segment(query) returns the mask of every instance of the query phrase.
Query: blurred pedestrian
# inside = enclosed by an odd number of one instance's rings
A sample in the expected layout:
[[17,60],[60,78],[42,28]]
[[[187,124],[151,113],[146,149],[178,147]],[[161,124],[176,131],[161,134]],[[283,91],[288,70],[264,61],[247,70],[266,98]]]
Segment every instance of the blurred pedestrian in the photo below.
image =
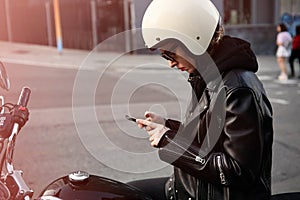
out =
[[[295,76],[294,65],[294,60],[297,59],[298,59],[299,67],[300,65],[300,26],[299,24],[296,28],[296,34],[294,38],[293,37],[292,48],[291,54],[289,58],[289,62],[291,71],[291,77],[293,77]],[[300,74],[299,77],[300,79]]]
[[292,38],[290,34],[287,30],[286,26],[282,23],[281,23],[277,25],[277,33],[278,31],[276,42],[277,46],[278,46],[276,54],[278,64],[280,68],[281,72],[279,76],[278,77],[279,80],[286,80],[288,79],[286,67],[285,63],[287,56],[288,58],[290,54],[289,50],[289,47],[292,41]]

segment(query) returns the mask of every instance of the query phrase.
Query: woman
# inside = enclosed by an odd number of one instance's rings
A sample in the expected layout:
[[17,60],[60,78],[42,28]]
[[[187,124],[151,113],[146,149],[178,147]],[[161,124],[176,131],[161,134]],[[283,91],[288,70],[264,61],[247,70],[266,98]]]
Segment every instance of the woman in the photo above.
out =
[[291,70],[291,76],[293,77],[295,76],[294,67],[294,60],[297,59],[298,59],[299,65],[300,63],[300,26],[299,24],[296,28],[296,34],[294,38],[293,37],[292,47],[291,56],[289,58],[289,62]]
[[272,120],[272,109],[261,83],[255,75],[258,65],[255,56],[250,48],[250,44],[240,39],[225,36],[219,21],[220,15],[210,0],[155,0],[149,5],[144,16],[142,25],[143,37],[148,48],[160,49],[162,57],[168,60],[171,68],[176,67],[180,70],[189,73],[189,81],[193,90],[193,98],[183,123],[169,119],[164,119],[154,113],[146,112],[145,119],[137,119],[138,126],[148,132],[151,145],[159,149],[160,159],[174,166],[174,174],[168,178],[159,178],[136,181],[129,183],[158,200],[169,199],[209,199],[213,200],[228,199],[234,200],[247,199],[252,200],[269,199],[271,194],[271,172],[273,135]]
[[291,43],[292,39],[292,38],[288,31],[287,30],[286,26],[282,23],[279,23],[277,27],[277,33],[278,31],[276,43],[278,47],[277,50],[276,54],[277,58],[277,61],[281,71],[280,75],[278,77],[279,80],[287,80],[288,78],[285,63],[286,58],[289,57],[290,53],[289,52],[289,47]]

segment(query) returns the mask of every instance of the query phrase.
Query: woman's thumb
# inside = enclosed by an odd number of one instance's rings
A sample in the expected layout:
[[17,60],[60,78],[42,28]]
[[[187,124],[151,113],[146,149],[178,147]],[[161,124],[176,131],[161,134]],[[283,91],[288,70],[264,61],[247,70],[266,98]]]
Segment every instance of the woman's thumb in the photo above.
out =
[[150,118],[148,117],[153,118],[154,114],[152,112],[148,111],[146,111],[144,115],[145,117],[146,118]]

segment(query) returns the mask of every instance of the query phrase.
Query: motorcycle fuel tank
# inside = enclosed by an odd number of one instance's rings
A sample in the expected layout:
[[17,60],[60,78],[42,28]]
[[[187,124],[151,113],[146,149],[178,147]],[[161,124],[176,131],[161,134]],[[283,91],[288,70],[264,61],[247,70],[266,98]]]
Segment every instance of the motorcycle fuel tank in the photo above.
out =
[[152,200],[151,198],[140,191],[130,186],[120,182],[110,179],[93,175],[90,175],[86,172],[81,171],[77,171],[70,174],[68,176],[62,177],[54,181],[46,187],[38,199],[41,200],[61,200],[59,199],[68,200],[125,200]]

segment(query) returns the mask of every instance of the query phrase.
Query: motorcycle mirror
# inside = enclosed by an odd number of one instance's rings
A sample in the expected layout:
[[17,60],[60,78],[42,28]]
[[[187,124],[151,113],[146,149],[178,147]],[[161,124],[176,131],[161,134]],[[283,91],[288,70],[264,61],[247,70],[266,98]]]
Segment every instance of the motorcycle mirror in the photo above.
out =
[[0,87],[8,91],[10,88],[10,83],[8,75],[4,66],[2,62],[0,60]]

